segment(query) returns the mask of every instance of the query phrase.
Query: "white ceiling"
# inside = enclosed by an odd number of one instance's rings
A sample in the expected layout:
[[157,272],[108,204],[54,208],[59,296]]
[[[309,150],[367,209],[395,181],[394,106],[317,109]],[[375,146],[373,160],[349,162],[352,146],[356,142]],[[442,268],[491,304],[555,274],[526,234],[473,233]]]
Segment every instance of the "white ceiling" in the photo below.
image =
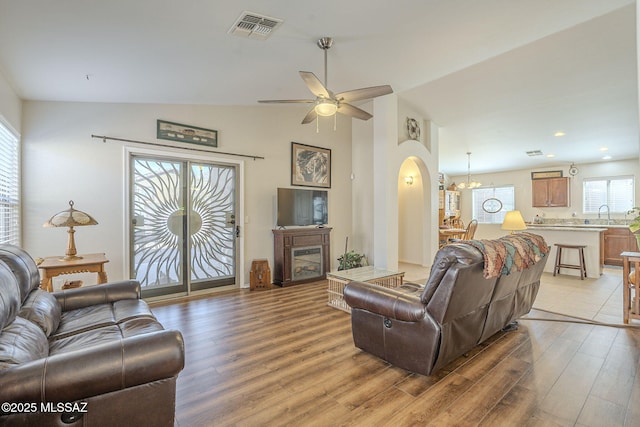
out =
[[[233,105],[257,105],[257,99],[310,98],[297,71],[312,71],[323,80],[323,53],[314,43],[321,36],[332,36],[336,42],[329,52],[328,86],[335,92],[389,83],[400,98],[440,127],[440,169],[450,175],[466,174],[466,151],[472,151],[472,172],[565,166],[602,160],[601,146],[606,146],[613,159],[639,157],[636,28],[636,13],[634,0],[395,0],[326,0],[322,2],[282,0],[246,0],[242,1],[202,0],[0,0],[0,71],[24,100]],[[265,41],[234,37],[227,32],[243,10],[283,19],[283,24]],[[524,151],[539,150],[557,157],[527,157]],[[558,129],[567,133],[562,139],[552,136]],[[300,108],[263,105],[259,108]]]

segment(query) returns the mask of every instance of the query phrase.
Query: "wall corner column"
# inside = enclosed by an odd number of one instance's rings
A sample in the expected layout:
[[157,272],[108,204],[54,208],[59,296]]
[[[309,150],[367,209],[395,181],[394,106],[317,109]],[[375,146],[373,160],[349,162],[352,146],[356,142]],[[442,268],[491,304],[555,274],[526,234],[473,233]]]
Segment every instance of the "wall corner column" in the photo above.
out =
[[398,126],[397,119],[398,115],[397,95],[391,94],[374,99],[373,150],[373,209],[374,213],[373,226],[373,262],[376,267],[392,270],[398,269],[398,196],[396,162]]

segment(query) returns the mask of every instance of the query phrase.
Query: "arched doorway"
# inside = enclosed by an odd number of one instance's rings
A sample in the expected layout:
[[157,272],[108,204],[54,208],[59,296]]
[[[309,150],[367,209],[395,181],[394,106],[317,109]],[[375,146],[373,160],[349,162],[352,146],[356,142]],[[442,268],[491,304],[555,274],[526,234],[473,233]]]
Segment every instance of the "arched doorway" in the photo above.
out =
[[403,263],[416,264],[421,265],[424,258],[423,246],[424,226],[424,195],[423,176],[415,158],[411,157],[406,159],[402,164],[399,171],[398,182],[398,262]]

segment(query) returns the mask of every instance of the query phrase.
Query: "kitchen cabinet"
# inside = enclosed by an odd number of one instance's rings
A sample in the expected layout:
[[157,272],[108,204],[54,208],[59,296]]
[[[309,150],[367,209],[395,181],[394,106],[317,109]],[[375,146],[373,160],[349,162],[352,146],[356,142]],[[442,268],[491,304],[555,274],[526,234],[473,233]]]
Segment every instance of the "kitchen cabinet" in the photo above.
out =
[[548,178],[532,180],[532,207],[570,207],[570,200],[569,177],[562,177],[560,178]]
[[604,265],[610,265],[623,266],[623,258],[620,254],[625,251],[630,252],[637,252],[639,251],[636,238],[627,227],[622,228],[609,228],[604,233],[604,241],[603,245],[604,259]]

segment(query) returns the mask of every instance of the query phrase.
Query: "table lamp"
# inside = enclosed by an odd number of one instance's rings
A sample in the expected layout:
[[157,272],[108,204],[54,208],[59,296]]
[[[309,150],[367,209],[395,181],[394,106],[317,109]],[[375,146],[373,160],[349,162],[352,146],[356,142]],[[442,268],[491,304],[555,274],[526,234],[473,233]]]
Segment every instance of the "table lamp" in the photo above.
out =
[[99,223],[92,217],[86,213],[73,208],[74,202],[69,200],[70,209],[65,210],[57,213],[51,217],[48,221],[43,224],[43,227],[69,227],[68,234],[68,247],[62,260],[67,261],[81,259],[83,258],[76,255],[77,251],[75,245],[74,234],[75,232],[74,227],[79,226],[95,225]]
[[500,228],[504,230],[509,230],[513,235],[514,231],[523,230],[528,229],[521,214],[519,210],[514,210],[512,211],[507,211],[504,218],[503,222]]

